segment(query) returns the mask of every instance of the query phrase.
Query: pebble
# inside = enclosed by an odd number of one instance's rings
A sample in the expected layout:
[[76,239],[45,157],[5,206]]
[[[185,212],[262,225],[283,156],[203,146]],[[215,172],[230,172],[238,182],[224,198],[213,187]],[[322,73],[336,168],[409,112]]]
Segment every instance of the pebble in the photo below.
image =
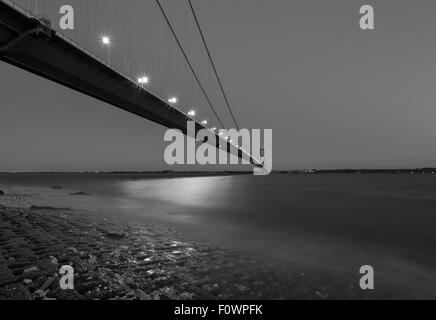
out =
[[58,275],[54,275],[54,276],[46,280],[44,284],[41,286],[40,290],[43,291],[44,291],[50,287],[55,281],[58,277]]
[[151,296],[147,294],[143,291],[139,289],[138,289],[134,291],[136,297],[137,297],[141,300],[152,300],[152,296]]
[[35,291],[35,295],[39,298],[45,298],[48,292],[48,290],[44,290],[38,289],[40,290]]
[[126,237],[126,234],[120,231],[107,231],[106,234],[107,237],[111,239],[115,239],[118,240],[122,239]]
[[24,273],[28,273],[32,272],[39,271],[39,268],[35,266],[35,267],[28,268],[24,270]]
[[52,256],[49,257],[51,263],[54,264],[58,264],[58,262],[57,258],[56,258]]

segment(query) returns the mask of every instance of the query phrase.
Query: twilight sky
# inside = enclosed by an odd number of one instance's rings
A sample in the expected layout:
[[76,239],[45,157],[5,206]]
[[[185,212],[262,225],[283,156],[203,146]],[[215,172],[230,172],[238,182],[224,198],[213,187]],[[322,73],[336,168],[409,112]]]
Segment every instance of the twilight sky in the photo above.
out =
[[[241,127],[273,129],[273,164],[275,169],[318,168],[376,168],[436,166],[436,89],[436,2],[428,0],[410,1],[388,0],[361,1],[353,0],[193,0],[219,72]],[[0,171],[133,170],[190,169],[186,167],[167,167],[162,155],[167,144],[162,140],[166,129],[153,123],[0,62]],[[120,67],[126,67],[126,55],[133,75],[143,72],[152,75],[152,89],[164,96],[171,94],[179,95],[181,104],[197,104],[200,115],[213,119],[194,86],[190,87],[182,80],[189,78],[175,48],[166,43],[172,41],[153,0],[95,1],[72,0],[77,16],[76,31],[70,34],[105,58],[105,52],[96,45],[99,35],[108,31],[115,38],[110,59]],[[230,118],[214,82],[209,76],[210,70],[185,0],[162,0],[200,74],[216,103],[225,123],[230,127]],[[369,4],[374,5],[376,30],[363,32],[358,26],[360,5]],[[39,9],[54,18],[61,1],[53,0],[39,0]],[[35,1],[23,0],[26,6]]]

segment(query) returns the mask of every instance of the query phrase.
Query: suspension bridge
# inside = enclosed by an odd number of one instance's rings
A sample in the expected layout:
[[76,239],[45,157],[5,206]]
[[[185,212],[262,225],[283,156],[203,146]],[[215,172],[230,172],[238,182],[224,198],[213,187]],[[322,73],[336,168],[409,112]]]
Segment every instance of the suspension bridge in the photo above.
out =
[[[208,142],[250,161],[254,165],[261,167],[261,163],[241,145],[219,132],[225,127],[214,101],[214,88],[219,89],[220,96],[237,130],[239,128],[200,25],[199,20],[191,1],[177,1],[178,5],[185,4],[185,10],[191,9],[193,25],[197,27],[204,54],[207,58],[206,77],[210,80],[207,87],[201,79],[202,77],[189,59],[186,47],[192,47],[191,31],[185,26],[185,38],[181,39],[176,30],[177,24],[173,24],[164,7],[159,0],[122,1],[123,9],[118,10],[108,10],[106,0],[78,1],[75,6],[81,13],[83,27],[68,35],[50,22],[56,20],[46,13],[52,11],[52,16],[59,12],[47,5],[44,0],[15,1],[9,0],[0,0],[0,60],[44,78],[169,128],[180,130],[187,135],[187,121],[195,121],[195,130],[207,129],[214,133],[215,141]],[[119,34],[126,35],[114,40],[107,30],[112,21],[118,21]],[[146,25],[141,26],[141,20],[132,28],[132,14],[138,11],[147,15]],[[219,125],[213,127],[212,120],[198,120],[201,112],[212,116]],[[145,38],[143,46],[134,37]],[[187,14],[179,20],[186,24]],[[215,82],[211,81],[212,70],[216,78]],[[109,16],[115,11],[115,19]],[[167,94],[178,90],[178,94]],[[149,70],[143,71],[145,64]],[[137,34],[131,31],[138,29]],[[167,97],[163,98],[165,92]]]

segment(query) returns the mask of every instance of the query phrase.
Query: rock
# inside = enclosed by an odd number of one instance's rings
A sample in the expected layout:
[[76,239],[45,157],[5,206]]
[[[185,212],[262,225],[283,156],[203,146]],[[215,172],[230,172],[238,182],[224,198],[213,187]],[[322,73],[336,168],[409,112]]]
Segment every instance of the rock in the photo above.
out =
[[245,286],[240,284],[236,284],[235,286],[239,291],[244,292],[248,290],[249,289]]
[[5,195],[5,192],[1,190],[0,191],[0,197]]
[[92,280],[87,282],[81,283],[78,285],[77,289],[80,294],[89,293],[87,292],[91,291],[99,285],[99,282],[96,280]]
[[119,258],[120,258],[122,253],[121,253],[120,249],[116,249],[109,253],[110,256],[118,259]]
[[25,268],[24,273],[29,273],[37,271],[39,271],[39,268],[37,267],[32,267],[27,269],[26,270]]
[[72,247],[69,247],[68,250],[76,254],[79,254],[79,252],[76,248]]
[[121,231],[111,230],[112,231],[107,231],[106,234],[107,237],[113,239],[118,240],[123,238],[127,236],[126,235],[125,233]]
[[130,281],[128,282],[126,282],[126,284],[129,288],[134,289],[132,290],[138,289],[138,284]]
[[41,287],[39,290],[44,291],[48,289],[55,281],[58,277],[58,275],[55,275],[51,278],[50,278],[47,280],[45,282]]
[[96,258],[97,257],[95,257],[91,255],[89,259],[88,258],[88,263],[91,264],[96,264],[98,262]]
[[64,188],[61,186],[53,186],[50,188],[54,189],[58,189],[59,190]]
[[49,257],[51,263],[54,264],[58,264],[58,262],[57,258],[56,258],[52,256]]
[[48,292],[48,290],[42,290],[38,289],[40,290],[35,291],[35,294],[37,297],[42,299],[45,298]]
[[148,275],[152,275],[156,273],[156,271],[154,270],[148,270],[147,273]]
[[220,293],[220,288],[218,284],[214,284],[211,289],[211,292],[215,294],[216,294]]
[[179,295],[178,295],[177,299],[180,300],[192,300],[193,298],[193,294],[192,294],[185,292],[183,293]]
[[25,285],[30,285],[33,281],[34,280],[28,279],[24,279],[23,282]]
[[152,300],[152,297],[141,290],[139,289],[138,289],[133,292],[135,292],[135,296],[141,300]]

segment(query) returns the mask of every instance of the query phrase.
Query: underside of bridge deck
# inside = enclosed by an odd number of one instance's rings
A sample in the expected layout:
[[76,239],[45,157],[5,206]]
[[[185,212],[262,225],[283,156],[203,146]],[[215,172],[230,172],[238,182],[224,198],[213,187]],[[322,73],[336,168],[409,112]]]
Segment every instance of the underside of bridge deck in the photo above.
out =
[[[134,82],[102,61],[81,49],[78,45],[59,35],[40,20],[27,16],[4,3],[0,1],[0,60],[97,99],[172,129],[178,129],[187,134],[187,123],[190,119],[187,115],[147,90],[143,90]],[[215,145],[218,147],[227,143],[217,135]],[[196,131],[206,128],[196,122]],[[243,154],[239,149],[238,156],[242,158]],[[251,163],[256,163],[251,158]],[[230,143],[227,148],[230,150]]]

